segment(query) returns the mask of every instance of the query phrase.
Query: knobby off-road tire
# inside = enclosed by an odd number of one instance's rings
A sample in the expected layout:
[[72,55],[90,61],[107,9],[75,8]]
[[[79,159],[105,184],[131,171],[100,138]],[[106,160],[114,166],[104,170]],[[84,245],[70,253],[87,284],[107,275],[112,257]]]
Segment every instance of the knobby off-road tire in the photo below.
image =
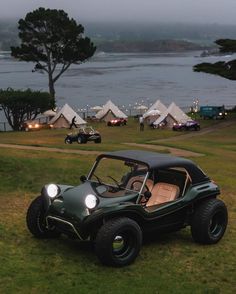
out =
[[191,231],[193,239],[198,243],[205,244],[214,244],[218,242],[223,236],[225,232],[227,226],[228,220],[228,216],[227,209],[223,201],[213,198],[215,199],[210,199],[203,202],[197,207],[192,219],[191,224]]
[[82,137],[79,136],[77,140],[78,145],[79,144],[80,144],[84,143],[82,141]]
[[86,137],[82,136],[78,136],[77,143],[80,144],[86,144],[87,142]]
[[72,144],[72,141],[70,139],[66,138],[65,140],[65,144]]
[[97,138],[99,139],[94,140],[95,143],[101,143],[101,138]]
[[139,253],[141,247],[142,241],[142,232],[139,226],[136,222],[131,219],[124,217],[120,217],[122,218],[117,218],[107,221],[100,229],[97,234],[95,241],[95,251],[98,257],[102,263],[106,265],[119,267],[127,265],[133,262]]
[[59,237],[60,233],[54,229],[55,230],[49,230],[46,228],[45,219],[45,211],[43,203],[43,200],[41,196],[39,196],[33,200],[28,209],[26,219],[27,226],[30,232],[37,238],[54,238]]

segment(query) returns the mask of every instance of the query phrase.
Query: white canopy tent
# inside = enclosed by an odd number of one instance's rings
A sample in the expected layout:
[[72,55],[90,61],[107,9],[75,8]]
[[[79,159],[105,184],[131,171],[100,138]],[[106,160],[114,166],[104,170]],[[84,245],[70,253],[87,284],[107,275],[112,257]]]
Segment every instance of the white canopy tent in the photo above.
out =
[[89,109],[92,111],[97,112],[103,109],[102,107],[97,105],[98,106],[94,106]]
[[167,107],[159,100],[157,100],[143,115],[144,119],[149,123],[147,124],[151,124],[158,119],[158,117],[167,110]]
[[147,116],[147,113],[151,111],[152,110],[158,110],[160,113],[161,114],[167,110],[167,108],[159,99],[153,104],[152,105],[143,116]]
[[106,121],[106,122],[114,118],[127,118],[127,115],[125,115],[110,99],[103,107],[96,115],[96,117],[97,119]]
[[76,126],[85,125],[87,122],[82,119],[68,104],[65,104],[61,109],[60,111],[56,113],[56,114],[49,122],[49,124],[53,125],[53,128],[69,128],[70,125],[73,118],[74,116],[75,118],[75,122]]
[[148,111],[142,116],[145,118],[151,116],[158,116],[156,115],[160,116],[161,112],[159,110],[155,109]]
[[188,116],[173,102],[172,102],[165,112],[163,112],[159,118],[155,121],[153,123],[154,126],[158,126],[163,123],[164,123],[164,125],[171,128],[172,127],[174,123],[178,123],[183,122],[183,123],[192,119]]
[[42,113],[45,117],[54,117],[56,115],[56,111],[52,110],[48,110]]

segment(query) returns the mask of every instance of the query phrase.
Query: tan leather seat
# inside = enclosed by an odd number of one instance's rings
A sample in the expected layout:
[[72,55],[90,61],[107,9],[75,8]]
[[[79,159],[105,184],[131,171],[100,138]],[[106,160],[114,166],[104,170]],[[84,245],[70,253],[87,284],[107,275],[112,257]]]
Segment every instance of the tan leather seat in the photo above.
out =
[[160,182],[156,184],[155,184],[152,190],[150,190],[152,194],[152,195],[148,201],[147,200],[146,207],[147,207],[163,203],[175,200],[179,195],[180,190],[178,186],[172,184]]

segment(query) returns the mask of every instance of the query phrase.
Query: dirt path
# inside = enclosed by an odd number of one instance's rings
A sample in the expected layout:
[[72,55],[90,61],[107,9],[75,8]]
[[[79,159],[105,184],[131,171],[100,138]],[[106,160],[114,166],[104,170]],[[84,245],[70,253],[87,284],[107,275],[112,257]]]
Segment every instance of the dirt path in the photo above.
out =
[[[236,123],[235,119],[232,120],[220,122],[213,126],[209,127],[197,132],[190,132],[183,134],[179,136],[163,139],[154,140],[148,141],[151,143],[158,143],[171,142],[180,140],[184,140],[190,138],[196,137],[198,136],[207,134],[223,128],[225,128],[232,125]],[[168,150],[171,154],[176,156],[191,157],[195,157],[204,156],[204,154],[194,152],[182,149],[174,148],[166,146],[149,144],[123,143],[130,146],[142,147],[143,148],[162,151],[164,150]]]
[[158,143],[172,141],[182,140],[195,137],[202,135],[203,135],[216,131],[220,129],[225,128],[232,125],[236,123],[236,121],[234,118],[233,120],[225,121],[216,124],[216,125],[206,128],[203,129],[199,131],[193,131],[183,134],[179,136],[163,139],[148,141],[151,143]]
[[[105,151],[93,151],[83,150],[65,149],[46,147],[40,147],[24,145],[6,144],[0,144],[0,148],[9,148],[25,150],[45,151],[50,152],[55,152],[71,154],[97,155],[102,153]],[[228,121],[221,122],[216,125],[202,130],[198,132],[191,132],[178,136],[169,138],[149,141],[151,143],[157,143],[180,140],[197,136],[204,135],[222,128],[225,128],[236,123],[236,119]],[[135,147],[139,147],[151,150],[162,151],[167,150],[173,155],[178,156],[189,157],[193,157],[204,156],[204,154],[194,152],[182,149],[175,148],[166,146],[147,144],[125,143],[122,144]]]
[[17,149],[26,150],[44,151],[51,152],[55,152],[72,154],[76,154],[93,155],[97,155],[102,153],[103,152],[95,151],[79,150],[69,149],[65,149],[46,147],[40,147],[23,145],[7,144],[0,144],[0,147],[7,148]]
[[[25,145],[5,144],[0,144],[0,148],[8,148],[24,150],[44,151],[51,152],[55,152],[71,154],[98,155],[104,152],[106,151],[93,151],[83,150],[63,149],[57,148],[43,147],[29,146]],[[194,157],[199,156],[203,156],[203,154],[193,152],[185,150],[174,148],[162,146],[145,144],[125,143],[124,144],[126,145],[148,149],[159,151],[167,150],[172,154],[177,156]]]
[[204,154],[194,152],[182,149],[175,148],[164,146],[159,145],[143,144],[129,143],[125,143],[123,144],[136,147],[140,147],[157,151],[162,151],[167,150],[173,155],[183,157],[195,157],[204,156]]

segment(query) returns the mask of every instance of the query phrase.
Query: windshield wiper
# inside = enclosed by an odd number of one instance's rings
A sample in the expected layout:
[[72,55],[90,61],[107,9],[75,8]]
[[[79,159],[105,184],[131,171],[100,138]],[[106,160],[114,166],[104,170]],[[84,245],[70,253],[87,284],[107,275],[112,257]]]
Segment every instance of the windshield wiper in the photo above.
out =
[[93,176],[97,179],[99,184],[102,185],[103,183],[99,177],[97,175],[93,174]]
[[119,189],[120,187],[121,189],[121,186],[118,181],[111,176],[108,175],[107,177],[111,178],[115,183]]

